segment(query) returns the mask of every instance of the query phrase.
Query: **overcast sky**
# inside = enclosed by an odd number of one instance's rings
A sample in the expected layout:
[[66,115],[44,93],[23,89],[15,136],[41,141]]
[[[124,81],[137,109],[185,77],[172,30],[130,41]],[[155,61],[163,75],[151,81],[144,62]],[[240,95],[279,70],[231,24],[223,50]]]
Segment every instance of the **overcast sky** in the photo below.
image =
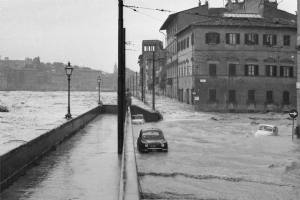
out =
[[[57,61],[66,63],[69,61],[73,64],[90,67],[112,73],[114,64],[117,62],[117,44],[118,0],[0,0],[0,56],[12,59],[23,59],[26,57],[33,57],[40,56],[42,62],[52,62]],[[124,21],[127,32],[127,41],[131,44],[127,46],[127,67],[138,71],[138,57],[141,53],[141,41],[145,39],[157,39],[164,40],[164,35],[159,32],[159,28],[170,13],[139,9],[135,12],[124,7]],[[124,4],[146,7],[157,8],[162,8],[174,11],[179,11],[193,7],[198,6],[198,0],[124,0]],[[297,0],[279,0],[279,8],[295,14],[297,7]],[[223,7],[223,0],[209,0],[210,7]]]

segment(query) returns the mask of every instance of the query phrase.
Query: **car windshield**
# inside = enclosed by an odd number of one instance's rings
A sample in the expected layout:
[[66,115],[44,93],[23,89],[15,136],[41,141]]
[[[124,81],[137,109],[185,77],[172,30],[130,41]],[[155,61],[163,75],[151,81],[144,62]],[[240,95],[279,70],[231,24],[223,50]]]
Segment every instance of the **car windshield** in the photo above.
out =
[[260,125],[259,130],[262,130],[272,132],[273,131],[273,127],[269,126],[261,126]]
[[155,131],[147,131],[142,133],[142,137],[143,139],[152,140],[163,139],[163,136],[161,132]]

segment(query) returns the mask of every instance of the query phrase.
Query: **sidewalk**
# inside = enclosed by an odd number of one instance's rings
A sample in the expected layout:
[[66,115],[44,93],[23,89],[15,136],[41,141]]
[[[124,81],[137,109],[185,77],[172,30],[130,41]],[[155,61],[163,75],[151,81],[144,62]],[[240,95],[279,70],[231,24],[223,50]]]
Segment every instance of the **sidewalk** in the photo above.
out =
[[57,147],[56,151],[51,152],[48,156],[44,157],[37,166],[30,169],[24,176],[19,178],[15,183],[0,195],[0,200],[11,199],[26,199],[36,200],[45,199],[49,200],[72,199],[99,199],[114,200],[118,199],[120,175],[120,158],[117,152],[117,115],[100,115],[83,129],[81,130],[71,138]]

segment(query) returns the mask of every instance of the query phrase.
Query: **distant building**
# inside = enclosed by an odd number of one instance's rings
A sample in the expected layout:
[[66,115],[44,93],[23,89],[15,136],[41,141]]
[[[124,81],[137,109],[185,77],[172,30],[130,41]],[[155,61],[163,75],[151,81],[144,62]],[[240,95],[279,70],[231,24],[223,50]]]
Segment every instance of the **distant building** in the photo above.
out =
[[211,111],[273,111],[288,110],[296,106],[296,51],[295,47],[296,41],[296,16],[278,9],[276,1],[262,0],[228,1],[226,8],[209,8],[208,3],[194,8],[170,15],[160,29],[167,31],[167,50],[168,54],[167,61],[167,95],[178,99],[183,102],[194,104],[196,109]]
[[[44,63],[40,62],[40,57],[33,58],[35,59],[27,58],[24,60],[9,60],[8,58],[0,61],[0,90],[19,90],[42,91],[46,91],[67,90],[67,80],[65,72],[65,64],[56,62],[52,63]],[[108,91],[115,91],[116,86],[114,74],[106,73],[101,71],[95,70],[85,67],[73,66],[74,70],[71,79],[71,90],[82,91],[96,91],[98,86],[97,78],[100,74],[102,80],[101,83],[101,89]]]
[[152,91],[153,85],[153,62],[154,60],[155,74],[155,88],[156,93],[164,93],[164,87],[163,83],[164,79],[164,71],[163,71],[165,64],[166,55],[165,50],[164,50],[162,41],[158,40],[143,40],[142,43],[142,53],[139,57],[140,75],[140,82],[144,87],[143,91],[148,92]]

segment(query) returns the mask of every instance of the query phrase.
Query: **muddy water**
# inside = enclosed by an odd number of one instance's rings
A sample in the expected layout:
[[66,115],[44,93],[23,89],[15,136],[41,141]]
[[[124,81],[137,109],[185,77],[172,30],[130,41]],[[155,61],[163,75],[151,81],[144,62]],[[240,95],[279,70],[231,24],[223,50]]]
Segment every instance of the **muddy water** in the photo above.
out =
[[[291,199],[296,200],[300,199],[300,141],[291,141],[291,122],[286,114],[236,114],[198,113],[194,112],[191,106],[178,103],[165,98],[159,98],[157,108],[164,113],[164,121],[154,124],[148,124],[133,127],[136,138],[140,129],[144,127],[158,127],[163,130],[169,143],[169,153],[156,152],[147,154],[137,154],[138,167],[142,190],[143,198],[170,199],[259,199],[284,199]],[[273,124],[279,126],[279,136],[257,137],[253,135],[259,123]]]
[[[0,105],[4,105],[7,106],[10,112],[6,113],[0,113],[0,155],[26,142],[31,140],[48,131],[60,125],[66,121],[64,117],[67,111],[67,92],[63,91],[53,92],[43,92],[21,91],[13,91],[9,92],[5,91],[0,91]],[[84,113],[98,105],[98,92],[77,92],[73,91],[70,99],[71,107],[71,113],[73,117],[77,116]],[[106,92],[101,94],[101,100],[107,104],[116,104],[117,93]]]

